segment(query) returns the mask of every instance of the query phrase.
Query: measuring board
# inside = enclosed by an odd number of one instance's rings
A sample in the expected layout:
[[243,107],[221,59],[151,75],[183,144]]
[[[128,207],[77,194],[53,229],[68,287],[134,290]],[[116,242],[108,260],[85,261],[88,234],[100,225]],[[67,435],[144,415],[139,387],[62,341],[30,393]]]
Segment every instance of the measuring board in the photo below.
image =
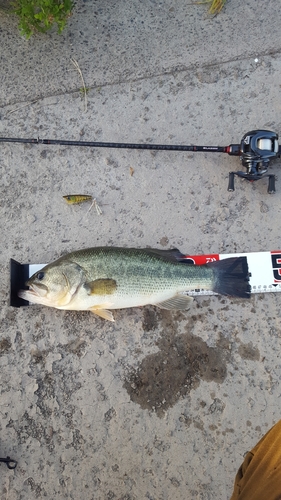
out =
[[[197,265],[202,265],[207,263],[232,257],[238,257],[242,256],[247,257],[250,276],[249,282],[251,286],[251,293],[281,292],[281,250],[277,251],[257,252],[222,254],[210,254],[204,255],[186,256],[186,262]],[[205,290],[195,290],[187,293],[190,295],[216,295],[214,292]]]
[[[276,251],[256,252],[243,253],[221,254],[187,255],[182,255],[180,260],[184,263],[196,265],[203,265],[215,261],[233,257],[238,257],[242,256],[247,257],[250,276],[249,282],[251,286],[251,293],[281,292],[281,250]],[[18,291],[24,288],[27,280],[35,273],[44,267],[47,264],[21,264],[11,258],[10,263],[10,306],[16,307],[29,306],[28,302],[18,296]],[[197,289],[196,290],[188,291],[188,295],[197,296],[216,295],[213,291]]]

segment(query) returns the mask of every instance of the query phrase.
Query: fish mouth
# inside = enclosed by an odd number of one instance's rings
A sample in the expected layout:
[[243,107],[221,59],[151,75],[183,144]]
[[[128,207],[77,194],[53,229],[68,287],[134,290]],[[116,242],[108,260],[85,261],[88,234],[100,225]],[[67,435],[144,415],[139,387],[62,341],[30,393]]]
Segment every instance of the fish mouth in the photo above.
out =
[[58,307],[68,305],[72,298],[72,294],[68,293],[57,294],[56,296],[51,295],[51,298],[48,293],[48,289],[45,285],[41,284],[30,283],[27,281],[26,285],[30,286],[28,290],[18,290],[18,296],[23,299],[31,303],[43,305],[51,307]]
[[33,296],[36,296],[45,297],[48,291],[48,288],[43,284],[36,284],[29,281],[27,281],[26,284],[29,288],[28,292]]
[[29,302],[42,304],[43,302],[46,303],[47,288],[43,285],[38,286],[34,284],[27,282],[26,285],[28,285],[30,289],[26,290],[19,290],[18,292],[18,296],[23,299]]

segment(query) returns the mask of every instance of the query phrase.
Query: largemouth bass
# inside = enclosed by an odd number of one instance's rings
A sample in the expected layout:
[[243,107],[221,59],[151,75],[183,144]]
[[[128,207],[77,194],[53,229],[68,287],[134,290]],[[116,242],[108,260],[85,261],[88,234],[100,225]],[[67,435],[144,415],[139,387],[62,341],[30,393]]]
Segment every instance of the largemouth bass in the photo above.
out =
[[211,290],[220,294],[248,298],[250,293],[248,266],[246,257],[236,257],[214,262],[200,266],[184,263],[184,256],[176,249],[170,250],[144,249],[109,247],[96,247],[70,253],[47,265],[31,277],[26,284],[30,290],[20,290],[19,296],[28,301],[66,310],[89,310],[105,319],[114,321],[111,309],[117,309],[140,306],[150,304],[166,309],[185,309],[189,307],[193,298],[182,293],[197,289]]

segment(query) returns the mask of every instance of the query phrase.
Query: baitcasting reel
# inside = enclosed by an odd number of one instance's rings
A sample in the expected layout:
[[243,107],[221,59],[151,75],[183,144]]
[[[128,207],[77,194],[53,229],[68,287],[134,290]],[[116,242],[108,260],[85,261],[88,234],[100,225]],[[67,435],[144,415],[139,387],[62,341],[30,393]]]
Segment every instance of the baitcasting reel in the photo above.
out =
[[[234,176],[236,175],[247,180],[252,182],[260,179],[264,177],[268,177],[268,193],[271,194],[275,192],[275,175],[266,173],[269,165],[270,160],[280,156],[281,152],[278,143],[278,135],[272,131],[262,130],[255,130],[247,133],[243,137],[240,146],[236,145],[229,145],[230,150],[229,154],[235,155],[239,154],[242,164],[246,169],[246,173],[241,171],[229,173],[229,180],[228,191],[234,191]],[[237,152],[237,148],[239,148],[239,152]]]

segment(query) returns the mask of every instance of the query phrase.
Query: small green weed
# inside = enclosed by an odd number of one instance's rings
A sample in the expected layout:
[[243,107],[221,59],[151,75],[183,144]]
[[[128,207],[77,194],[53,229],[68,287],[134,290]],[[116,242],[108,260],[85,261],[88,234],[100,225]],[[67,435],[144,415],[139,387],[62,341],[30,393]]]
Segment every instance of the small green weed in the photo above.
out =
[[58,32],[61,33],[64,28],[73,8],[73,4],[72,0],[15,0],[13,3],[13,12],[18,15],[20,19],[19,26],[21,32],[28,40],[35,30],[44,33],[47,31],[56,23],[58,28]]
[[89,87],[81,87],[79,90],[82,95],[83,96],[91,90],[91,88]]

